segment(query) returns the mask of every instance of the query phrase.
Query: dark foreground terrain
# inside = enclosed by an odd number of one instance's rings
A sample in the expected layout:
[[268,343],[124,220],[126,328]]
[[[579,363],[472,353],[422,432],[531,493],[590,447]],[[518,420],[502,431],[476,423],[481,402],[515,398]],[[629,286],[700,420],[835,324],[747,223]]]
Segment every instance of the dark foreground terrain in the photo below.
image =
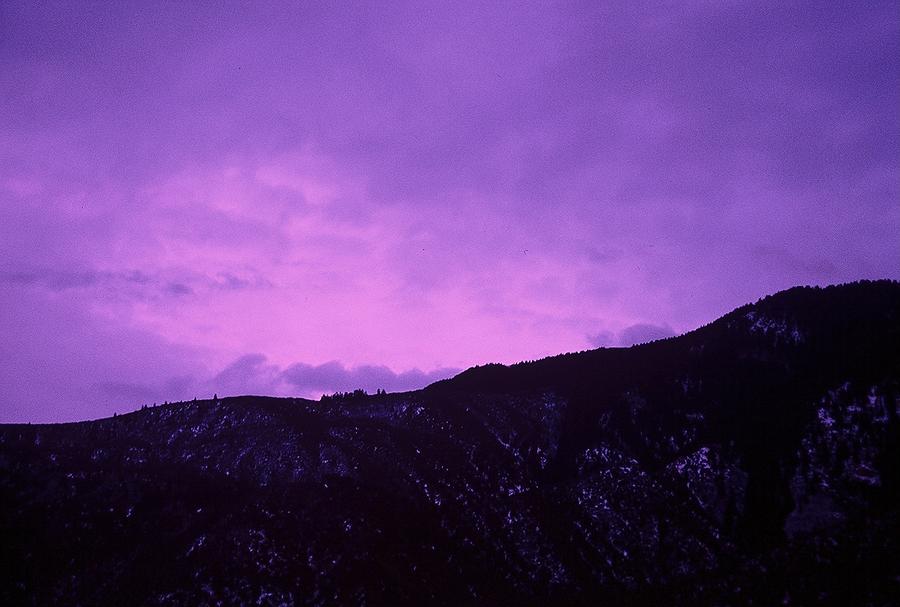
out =
[[418,392],[308,400],[243,397],[154,407],[114,418],[68,425],[0,425],[0,605],[420,605],[896,605],[900,592],[900,389],[900,283],[870,282],[822,289],[794,288],[747,306],[685,336],[627,349],[600,349],[515,365],[478,367]]

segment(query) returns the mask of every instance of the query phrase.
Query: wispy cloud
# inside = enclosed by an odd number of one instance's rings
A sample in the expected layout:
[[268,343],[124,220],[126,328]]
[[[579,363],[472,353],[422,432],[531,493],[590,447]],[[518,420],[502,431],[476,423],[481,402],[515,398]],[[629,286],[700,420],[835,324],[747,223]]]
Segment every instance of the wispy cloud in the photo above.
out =
[[213,276],[187,272],[156,271],[152,274],[139,270],[110,271],[98,270],[62,270],[46,268],[0,272],[0,285],[10,288],[31,288],[53,292],[62,292],[72,290],[93,290],[101,292],[115,292],[136,297],[146,297],[155,293],[179,296],[194,294],[198,289],[203,291],[220,290],[231,291],[272,287],[269,281],[257,275],[238,276],[229,272],[220,272]]

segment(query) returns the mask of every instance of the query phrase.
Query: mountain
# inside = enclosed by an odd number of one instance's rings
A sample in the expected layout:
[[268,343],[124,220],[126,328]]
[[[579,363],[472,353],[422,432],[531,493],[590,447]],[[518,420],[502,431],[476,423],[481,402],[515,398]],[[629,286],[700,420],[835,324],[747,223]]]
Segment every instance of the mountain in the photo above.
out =
[[316,401],[247,396],[152,407],[109,419],[69,424],[0,426],[0,603],[7,605],[425,605],[892,605],[900,594],[900,282],[878,281],[819,288],[794,288],[746,305],[689,334],[634,347],[591,350],[526,363],[477,367],[418,391],[398,394],[344,394]]

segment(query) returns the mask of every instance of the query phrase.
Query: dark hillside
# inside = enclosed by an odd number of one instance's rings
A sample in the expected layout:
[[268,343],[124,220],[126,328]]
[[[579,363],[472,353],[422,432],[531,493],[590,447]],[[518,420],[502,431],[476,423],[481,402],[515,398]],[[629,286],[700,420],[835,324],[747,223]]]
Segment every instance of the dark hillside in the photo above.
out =
[[900,593],[900,402],[900,283],[878,281],[823,288],[794,288],[758,301],[686,335],[626,349],[600,349],[514,365],[477,367],[421,391],[387,395],[341,395],[321,401],[244,397],[154,407],[109,419],[73,424],[0,426],[0,603],[7,605],[280,605],[303,604],[579,605],[890,605]]

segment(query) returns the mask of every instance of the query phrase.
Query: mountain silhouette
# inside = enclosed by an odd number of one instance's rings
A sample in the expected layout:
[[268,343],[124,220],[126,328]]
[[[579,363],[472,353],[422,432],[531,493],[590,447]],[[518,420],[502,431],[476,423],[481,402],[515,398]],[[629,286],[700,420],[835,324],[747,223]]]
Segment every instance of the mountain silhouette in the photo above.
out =
[[865,281],[823,288],[797,287],[746,305],[691,333],[629,348],[603,348],[511,365],[481,365],[412,393],[339,394],[317,401],[249,396],[169,404],[87,423],[0,426],[0,602],[5,605],[550,605],[890,605],[900,594],[900,282]]

